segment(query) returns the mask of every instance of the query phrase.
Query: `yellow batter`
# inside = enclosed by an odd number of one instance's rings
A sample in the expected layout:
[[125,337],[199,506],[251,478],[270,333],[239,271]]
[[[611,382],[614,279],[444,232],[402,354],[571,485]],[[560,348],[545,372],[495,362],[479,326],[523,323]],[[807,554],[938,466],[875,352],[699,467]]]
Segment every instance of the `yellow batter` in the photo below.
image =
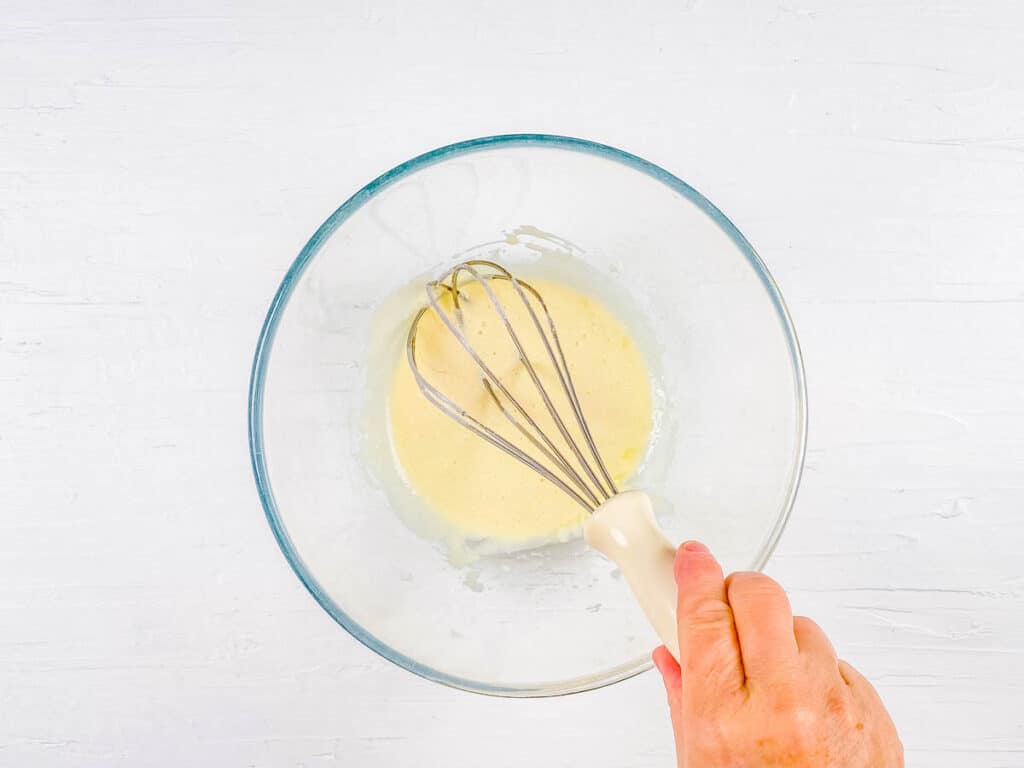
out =
[[[556,486],[458,424],[425,400],[404,357],[393,376],[388,405],[392,445],[408,484],[448,526],[468,538],[490,538],[512,543],[556,537],[581,524],[586,511]],[[559,282],[530,280],[543,297],[554,320],[587,422],[610,473],[619,485],[630,477],[644,456],[652,425],[651,382],[645,359],[624,327],[605,306]],[[417,359],[421,373],[436,387],[482,422],[549,465],[508,421],[483,387],[479,368],[435,315],[429,310],[420,323],[417,339]],[[471,282],[460,284],[466,334],[475,349],[565,455],[570,455],[481,285]],[[488,283],[505,306],[525,348],[553,402],[582,449],[586,450],[544,347],[523,304],[507,281],[493,280]],[[441,305],[451,313],[451,295],[444,293]]]

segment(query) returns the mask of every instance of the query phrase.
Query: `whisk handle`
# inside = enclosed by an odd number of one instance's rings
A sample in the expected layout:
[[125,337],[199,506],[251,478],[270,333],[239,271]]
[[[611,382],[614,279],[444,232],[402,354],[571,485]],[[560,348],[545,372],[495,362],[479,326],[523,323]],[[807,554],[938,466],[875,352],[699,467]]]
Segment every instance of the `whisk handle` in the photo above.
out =
[[656,524],[650,498],[642,491],[627,491],[618,494],[601,505],[584,523],[584,539],[593,547],[615,562],[627,580],[638,603],[661,640],[678,661],[679,655],[676,615],[677,591],[674,575],[675,548]]

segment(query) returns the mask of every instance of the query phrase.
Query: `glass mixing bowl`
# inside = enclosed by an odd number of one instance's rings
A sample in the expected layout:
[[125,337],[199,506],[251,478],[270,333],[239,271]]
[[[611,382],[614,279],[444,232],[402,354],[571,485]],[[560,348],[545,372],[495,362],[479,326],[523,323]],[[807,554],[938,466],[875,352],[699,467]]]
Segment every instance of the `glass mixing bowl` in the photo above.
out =
[[[354,194],[315,232],[289,269],[271,303],[256,349],[250,389],[250,449],[258,491],[273,533],[290,565],[319,604],[355,638],[398,665],[431,680],[481,693],[514,696],[544,696],[588,690],[627,678],[649,667],[650,650],[658,643],[614,565],[576,540],[512,554],[486,556],[465,564],[454,563],[443,543],[420,535],[402,520],[400,480],[372,458],[388,455],[384,408],[388,364],[373,358],[404,334],[409,312],[424,301],[407,287],[468,254],[488,254],[515,264],[548,247],[560,251],[558,263],[571,272],[573,265],[618,292],[642,325],[658,394],[658,426],[647,461],[631,485],[650,492],[662,527],[673,540],[702,539],[729,569],[761,569],[777,542],[795,497],[804,458],[806,414],[804,375],[796,336],[779,290],[753,248],[721,211],[687,184],[654,164],[619,150],[584,140],[546,135],[508,135],[471,140],[436,149],[390,170]],[[381,307],[397,297],[412,304],[388,315]]]

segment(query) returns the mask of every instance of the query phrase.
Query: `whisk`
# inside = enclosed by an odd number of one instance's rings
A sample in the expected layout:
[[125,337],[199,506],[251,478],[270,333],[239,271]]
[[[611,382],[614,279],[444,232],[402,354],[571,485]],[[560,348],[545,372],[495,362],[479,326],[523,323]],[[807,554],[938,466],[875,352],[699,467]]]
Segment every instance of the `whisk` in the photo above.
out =
[[[414,316],[407,339],[407,359],[417,384],[428,401],[465,428],[545,478],[590,513],[583,525],[584,540],[617,564],[656,633],[677,659],[676,588],[673,572],[675,549],[657,526],[649,497],[639,490],[620,491],[609,472],[587,422],[557,330],[543,297],[532,285],[515,277],[507,268],[488,260],[467,260],[456,265],[426,287],[427,303]],[[481,385],[489,398],[534,451],[527,451],[473,415],[426,379],[417,362],[417,331],[426,313],[433,312],[479,368]],[[465,331],[460,280],[478,283],[506,331],[517,356],[544,407],[544,415],[530,413],[474,347]],[[507,310],[490,283],[505,280],[524,307],[560,391],[551,396],[526,348],[523,335],[515,328]],[[443,308],[440,297],[448,293],[452,310]],[[541,427],[540,421],[549,421],[555,433]]]

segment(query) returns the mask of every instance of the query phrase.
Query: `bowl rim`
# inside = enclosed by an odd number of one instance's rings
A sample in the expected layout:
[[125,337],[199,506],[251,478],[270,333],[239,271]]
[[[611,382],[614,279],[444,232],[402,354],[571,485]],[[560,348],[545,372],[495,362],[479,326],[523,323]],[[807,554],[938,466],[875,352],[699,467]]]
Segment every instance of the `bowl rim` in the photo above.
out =
[[552,683],[497,685],[448,674],[419,662],[383,642],[355,621],[328,595],[302,559],[292,541],[279,514],[265,460],[262,424],[265,377],[277,327],[297,281],[328,238],[356,211],[388,187],[426,167],[464,155],[496,148],[540,147],[567,150],[617,162],[657,180],[701,209],[733,242],[751,265],[772,301],[786,336],[795,383],[797,442],[792,480],[780,513],[767,538],[763,554],[753,567],[760,571],[774,551],[790,516],[804,468],[807,433],[807,399],[804,367],[800,347],[791,316],[775,280],[751,244],[727,216],[693,187],[654,163],[623,150],[589,140],[555,134],[521,133],[486,136],[443,145],[399,164],[366,184],[337,208],[312,235],[289,267],[274,295],[258,336],[251,370],[248,397],[248,444],[256,488],[269,526],[290,567],[318,604],[344,629],[365,646],[391,662],[423,678],[457,689],[488,695],[508,697],[541,697],[565,695],[599,688],[625,680],[651,668],[651,660],[635,660],[603,672],[599,677],[580,677]]

